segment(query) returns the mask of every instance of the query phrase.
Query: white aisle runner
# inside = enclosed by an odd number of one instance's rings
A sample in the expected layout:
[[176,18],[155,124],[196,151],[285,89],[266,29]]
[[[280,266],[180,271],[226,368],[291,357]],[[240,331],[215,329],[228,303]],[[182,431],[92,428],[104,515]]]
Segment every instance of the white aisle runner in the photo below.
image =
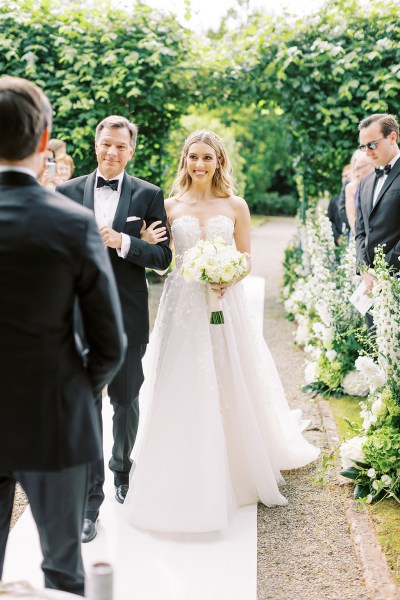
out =
[[[221,532],[179,535],[155,534],[140,532],[125,522],[121,515],[121,507],[114,498],[114,489],[111,471],[106,467],[105,500],[101,508],[97,536],[92,542],[82,545],[85,568],[97,561],[109,561],[114,567],[114,600],[256,600],[257,557],[257,506],[247,506],[238,510],[229,528]],[[29,506],[10,533],[4,568],[3,582],[26,580],[39,589],[43,587],[43,575],[40,568],[41,556],[37,531]],[[265,280],[260,277],[249,277],[244,280],[246,292],[261,327],[263,320],[264,290]],[[112,441],[112,410],[106,397],[103,401],[104,445],[106,460],[110,456]]]

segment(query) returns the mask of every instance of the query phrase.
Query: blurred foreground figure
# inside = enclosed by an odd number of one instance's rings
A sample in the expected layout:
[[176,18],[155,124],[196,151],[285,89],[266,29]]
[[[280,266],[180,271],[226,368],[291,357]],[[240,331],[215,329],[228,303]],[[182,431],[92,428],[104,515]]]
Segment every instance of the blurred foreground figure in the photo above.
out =
[[[102,457],[101,436],[94,398],[113,376],[123,359],[125,344],[120,306],[109,260],[91,212],[39,184],[36,179],[41,168],[51,126],[51,106],[42,91],[25,79],[4,76],[0,80],[0,288],[0,344],[4,351],[0,363],[1,398],[0,403],[0,578],[2,573],[16,482],[20,482],[28,497],[39,534],[43,558],[42,566],[46,587],[84,595],[84,577],[80,541],[87,490],[88,464]],[[77,348],[73,325],[74,303],[78,297],[89,350],[84,362]]]

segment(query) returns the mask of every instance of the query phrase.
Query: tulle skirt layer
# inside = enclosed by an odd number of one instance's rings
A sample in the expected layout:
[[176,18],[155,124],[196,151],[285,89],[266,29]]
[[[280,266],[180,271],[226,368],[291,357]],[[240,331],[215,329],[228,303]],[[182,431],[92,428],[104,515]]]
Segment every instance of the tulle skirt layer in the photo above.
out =
[[300,411],[290,410],[274,363],[268,348],[249,311],[242,284],[231,286],[222,303],[225,325],[211,325],[206,285],[185,282],[176,271],[167,279],[145,361],[145,382],[141,394],[141,405],[143,424],[135,451],[129,491],[123,509],[128,520],[138,527],[157,531],[180,532],[197,532],[221,529],[227,526],[236,507],[260,501],[267,505],[284,505],[288,502],[277,487],[283,480],[280,471],[303,466],[316,458],[319,451],[304,439],[302,432],[307,424],[301,420]]

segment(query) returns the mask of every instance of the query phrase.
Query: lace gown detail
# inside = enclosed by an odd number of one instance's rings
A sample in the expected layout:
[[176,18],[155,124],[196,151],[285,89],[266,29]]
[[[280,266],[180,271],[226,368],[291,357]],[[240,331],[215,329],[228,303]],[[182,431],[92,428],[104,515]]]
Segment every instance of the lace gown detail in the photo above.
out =
[[139,528],[173,532],[197,532],[221,529],[227,526],[236,507],[260,501],[267,505],[285,505],[287,501],[277,486],[284,481],[279,471],[300,467],[315,459],[320,451],[305,440],[301,433],[307,423],[301,420],[300,411],[290,411],[275,365],[261,333],[255,326],[241,282],[229,288],[222,302],[225,325],[210,325],[206,283],[186,283],[180,274],[183,253],[201,238],[210,239],[221,237],[232,244],[234,224],[230,218],[221,215],[210,219],[206,227],[201,228],[196,217],[184,216],[174,220],[172,231],[176,252],[176,267],[166,281],[145,361],[145,382],[141,392],[141,401],[143,425],[135,448],[130,487],[123,509],[128,520]]

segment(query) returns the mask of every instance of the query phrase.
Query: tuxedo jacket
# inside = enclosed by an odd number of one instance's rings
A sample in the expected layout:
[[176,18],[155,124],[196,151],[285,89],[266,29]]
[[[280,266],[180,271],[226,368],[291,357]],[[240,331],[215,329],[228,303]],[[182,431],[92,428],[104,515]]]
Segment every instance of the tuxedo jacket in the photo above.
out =
[[400,270],[400,159],[398,159],[389,173],[377,199],[375,206],[373,206],[373,195],[376,178],[374,171],[361,180],[359,200],[357,212],[355,232],[357,255],[357,262],[373,266],[375,250],[378,245],[385,244],[384,249],[387,263],[396,269]]
[[[126,258],[121,258],[115,249],[107,248],[115,275],[121,303],[125,327],[129,345],[138,345],[147,343],[149,336],[149,323],[148,292],[145,271],[145,267],[160,270],[167,269],[173,257],[169,245],[169,240],[158,244],[150,244],[140,239],[140,231],[144,220],[148,226],[155,221],[161,221],[166,228],[166,217],[163,194],[159,187],[125,173],[122,182],[120,197],[112,227],[115,231],[124,233],[130,236],[130,249]],[[91,174],[73,179],[59,186],[57,190],[79,203],[92,210],[94,209],[94,192],[96,181],[96,171]]]
[[[0,173],[0,383],[0,471],[15,470],[56,470],[90,462],[102,458],[101,438],[94,398],[114,376],[123,360],[126,343],[120,306],[113,273],[92,213],[61,195],[40,186],[34,178],[24,173],[8,171]],[[91,349],[86,368],[76,348],[73,326],[73,311],[76,296],[80,302],[83,322]]]

